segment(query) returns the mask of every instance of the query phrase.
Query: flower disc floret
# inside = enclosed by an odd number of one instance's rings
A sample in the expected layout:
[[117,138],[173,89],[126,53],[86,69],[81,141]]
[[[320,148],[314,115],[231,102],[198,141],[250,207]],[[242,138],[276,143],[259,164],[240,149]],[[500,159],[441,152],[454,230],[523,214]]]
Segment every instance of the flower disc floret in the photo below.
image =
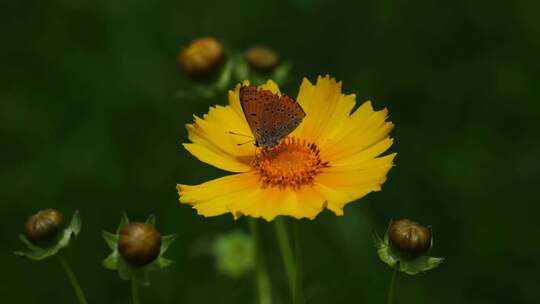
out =
[[288,137],[277,146],[273,148],[263,150],[255,156],[252,166],[257,172],[263,187],[275,187],[297,189],[302,186],[312,186],[315,177],[323,168],[328,166],[328,162],[321,161],[320,152],[316,144],[312,143],[308,143],[304,140],[300,140],[293,137]]

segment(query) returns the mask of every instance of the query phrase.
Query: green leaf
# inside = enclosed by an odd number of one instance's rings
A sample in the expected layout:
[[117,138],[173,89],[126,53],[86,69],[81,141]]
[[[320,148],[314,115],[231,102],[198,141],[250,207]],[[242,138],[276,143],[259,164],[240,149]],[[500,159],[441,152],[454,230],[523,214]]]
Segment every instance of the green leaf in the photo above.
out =
[[102,232],[102,236],[110,249],[114,251],[117,247],[118,237],[118,235],[103,230]]
[[129,223],[129,218],[128,218],[126,213],[123,213],[121,217],[120,222],[117,229],[116,234],[119,234],[122,229],[126,227]]
[[154,215],[153,214],[149,216],[146,221],[146,224],[148,224],[152,226],[155,226],[156,219]]

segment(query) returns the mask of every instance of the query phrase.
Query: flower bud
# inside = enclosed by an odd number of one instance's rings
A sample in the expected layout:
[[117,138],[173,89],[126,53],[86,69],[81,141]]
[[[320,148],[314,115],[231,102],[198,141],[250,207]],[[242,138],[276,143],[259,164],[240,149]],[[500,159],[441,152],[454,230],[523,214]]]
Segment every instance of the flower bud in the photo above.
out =
[[118,250],[121,255],[130,265],[137,266],[144,266],[154,261],[160,253],[161,245],[161,235],[152,225],[141,223],[130,223],[120,231],[118,245]]
[[64,217],[60,212],[54,209],[44,209],[29,217],[25,224],[24,231],[25,237],[31,242],[36,245],[45,245],[54,240],[64,228]]
[[249,65],[255,70],[265,73],[272,71],[279,63],[279,57],[277,53],[272,49],[267,47],[261,46],[254,46],[245,51],[245,58]]
[[221,63],[224,56],[223,46],[215,39],[210,37],[198,39],[193,41],[190,46],[182,50],[178,58],[182,70],[189,76],[195,78],[207,76],[213,72],[219,65]]
[[403,219],[392,222],[388,231],[389,241],[392,249],[405,256],[410,257],[417,257],[427,252],[431,248],[432,242],[432,237],[430,229],[416,222],[406,219]]

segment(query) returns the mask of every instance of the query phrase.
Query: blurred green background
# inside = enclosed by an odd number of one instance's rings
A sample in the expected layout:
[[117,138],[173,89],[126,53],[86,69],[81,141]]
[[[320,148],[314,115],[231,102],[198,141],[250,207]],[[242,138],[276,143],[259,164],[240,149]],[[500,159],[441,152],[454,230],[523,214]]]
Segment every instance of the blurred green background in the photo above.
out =
[[[251,278],[232,280],[216,272],[213,258],[198,254],[195,245],[224,231],[247,227],[244,219],[235,222],[230,215],[205,220],[188,207],[177,204],[176,182],[193,184],[226,174],[196,160],[179,145],[187,140],[184,124],[192,121],[192,114],[204,114],[210,105],[227,101],[224,93],[211,100],[176,99],[176,90],[192,85],[177,69],[176,54],[194,38],[211,34],[238,51],[254,44],[269,44],[294,63],[290,83],[283,90],[294,97],[302,78],[329,74],[343,81],[345,92],[356,93],[359,101],[372,99],[376,108],[388,107],[395,129],[396,165],[382,191],[348,206],[342,218],[325,211],[314,221],[303,221],[306,296],[309,303],[384,303],[391,270],[378,260],[370,238],[372,228],[382,233],[391,218],[408,217],[433,226],[435,237],[433,255],[447,257],[444,265],[426,274],[413,277],[398,276],[397,303],[540,303],[540,256],[538,215],[540,87],[540,3],[536,1],[330,1],[326,0],[236,1],[52,1],[3,1],[0,8],[2,42],[0,84],[1,191],[0,250],[1,272],[0,303],[75,303],[75,297],[56,259],[36,263],[14,256],[11,251],[24,248],[17,238],[27,217],[43,207],[56,207],[69,216],[78,208],[83,218],[82,236],[66,251],[91,303],[129,303],[129,283],[99,265],[109,252],[99,233],[103,229],[114,230],[124,210],[136,221],[155,213],[159,230],[180,236],[166,255],[178,262],[166,271],[154,274],[152,287],[143,290],[143,303],[254,303]],[[275,303],[289,303],[284,273],[271,224],[263,224],[264,247],[272,279]]]

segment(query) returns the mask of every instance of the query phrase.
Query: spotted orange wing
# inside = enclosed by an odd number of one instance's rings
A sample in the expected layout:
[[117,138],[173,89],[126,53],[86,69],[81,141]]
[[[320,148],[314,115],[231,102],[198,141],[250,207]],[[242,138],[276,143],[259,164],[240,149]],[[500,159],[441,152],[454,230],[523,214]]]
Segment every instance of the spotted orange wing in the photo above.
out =
[[256,140],[256,145],[265,148],[275,146],[282,139],[296,129],[306,115],[300,105],[293,99],[284,95],[280,96],[268,90],[264,90],[253,86],[245,86],[240,89],[240,102],[247,122]]

